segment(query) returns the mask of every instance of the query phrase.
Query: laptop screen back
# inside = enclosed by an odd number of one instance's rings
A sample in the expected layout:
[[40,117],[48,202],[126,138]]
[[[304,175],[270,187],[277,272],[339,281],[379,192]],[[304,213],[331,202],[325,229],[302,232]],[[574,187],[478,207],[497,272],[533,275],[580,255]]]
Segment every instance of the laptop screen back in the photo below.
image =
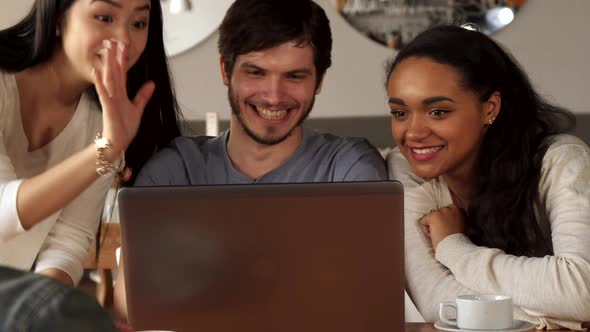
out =
[[128,307],[130,323],[137,329],[165,329],[177,331],[257,331],[404,331],[403,219],[403,192],[398,182],[358,182],[351,183],[280,184],[174,187],[126,188],[119,195]]

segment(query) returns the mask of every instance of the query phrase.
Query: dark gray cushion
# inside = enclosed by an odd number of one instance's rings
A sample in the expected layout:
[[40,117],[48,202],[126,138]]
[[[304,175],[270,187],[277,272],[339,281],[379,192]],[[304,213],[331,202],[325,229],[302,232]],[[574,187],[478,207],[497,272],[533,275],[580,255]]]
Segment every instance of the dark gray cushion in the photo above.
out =
[[50,278],[29,272],[23,272],[0,266],[0,332],[61,332],[66,331],[89,332],[102,332],[117,331],[112,320],[107,312],[91,297],[76,288],[70,287]]

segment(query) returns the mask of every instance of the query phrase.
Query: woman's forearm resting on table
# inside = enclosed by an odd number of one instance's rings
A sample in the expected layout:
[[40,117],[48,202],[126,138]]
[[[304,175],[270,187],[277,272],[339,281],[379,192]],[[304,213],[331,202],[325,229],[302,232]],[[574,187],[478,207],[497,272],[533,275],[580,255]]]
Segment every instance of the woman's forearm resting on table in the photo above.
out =
[[[553,256],[537,257],[519,257],[508,255],[501,250],[476,246],[464,235],[460,233],[446,237],[437,246],[435,262],[431,241],[422,233],[419,224],[422,217],[446,202],[442,197],[445,187],[435,180],[428,181],[412,176],[405,160],[400,154],[389,156],[390,172],[392,168],[400,173],[390,173],[391,178],[405,181],[406,270],[410,291],[421,312],[433,294],[447,294],[451,301],[454,294],[449,290],[461,288],[449,286],[447,278],[451,278],[466,288],[478,293],[504,294],[513,296],[515,305],[522,307],[532,316],[547,317],[576,322],[590,321],[590,190],[588,184],[590,180],[590,159],[587,148],[581,149],[577,146],[564,145],[548,152],[544,161],[546,165],[540,187],[541,194],[551,225],[551,237],[554,252]],[[430,303],[431,317],[436,315],[436,303]],[[425,317],[430,316],[422,312]]]
[[455,277],[460,283],[481,293],[504,294],[509,294],[513,297],[514,303],[531,311],[534,315],[550,317],[574,321],[590,321],[590,265],[580,258],[548,256],[540,258],[532,257],[519,257],[505,254],[502,250],[475,246],[467,237],[461,234],[457,234],[446,238],[440,243],[437,250],[436,257],[441,263],[448,267]]

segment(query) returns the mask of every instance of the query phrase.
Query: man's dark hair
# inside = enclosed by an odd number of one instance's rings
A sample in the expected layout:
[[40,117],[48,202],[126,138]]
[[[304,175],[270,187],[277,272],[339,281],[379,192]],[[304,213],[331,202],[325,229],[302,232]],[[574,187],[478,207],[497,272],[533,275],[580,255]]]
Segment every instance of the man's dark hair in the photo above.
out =
[[323,9],[312,0],[236,0],[228,10],[220,27],[220,34],[218,42],[218,48],[224,64],[227,76],[231,76],[235,61],[238,55],[268,49],[290,41],[295,41],[301,46],[311,45],[314,50],[314,61],[317,73],[317,85],[331,64],[331,57],[332,39],[329,21]]

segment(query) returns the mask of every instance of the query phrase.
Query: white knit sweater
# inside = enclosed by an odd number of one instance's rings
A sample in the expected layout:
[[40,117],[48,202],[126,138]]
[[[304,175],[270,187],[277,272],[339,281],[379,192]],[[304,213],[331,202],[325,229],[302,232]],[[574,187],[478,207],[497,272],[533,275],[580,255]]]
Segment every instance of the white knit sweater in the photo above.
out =
[[18,91],[14,75],[0,72],[0,260],[0,264],[29,271],[35,262],[35,271],[51,268],[57,268],[67,273],[76,284],[81,277],[83,270],[82,265],[88,254],[88,249],[97,229],[100,212],[104,204],[104,197],[112,181],[112,177],[98,180],[63,209],[26,231],[22,228],[16,206],[17,193],[22,180],[39,174],[89,145],[102,125],[101,113],[87,95],[83,95],[72,119],[57,137],[45,146],[33,151],[28,151],[28,141],[24,132],[21,119]]
[[515,305],[515,317],[536,323],[541,328],[553,329],[563,327],[582,330],[580,322],[590,321],[590,148],[579,139],[568,135],[559,135],[544,156],[539,187],[541,201],[550,219],[554,255],[538,258],[511,256],[498,249],[475,246],[463,233],[449,236],[439,243],[435,254],[430,241],[419,228],[419,220],[431,210],[450,205],[452,201],[448,187],[441,176],[427,181],[414,176],[406,159],[396,147],[388,157],[389,177],[403,182],[405,190],[405,262],[407,291],[426,321],[436,321],[438,316],[437,306],[439,302],[452,301],[459,295],[477,293],[512,295]]

